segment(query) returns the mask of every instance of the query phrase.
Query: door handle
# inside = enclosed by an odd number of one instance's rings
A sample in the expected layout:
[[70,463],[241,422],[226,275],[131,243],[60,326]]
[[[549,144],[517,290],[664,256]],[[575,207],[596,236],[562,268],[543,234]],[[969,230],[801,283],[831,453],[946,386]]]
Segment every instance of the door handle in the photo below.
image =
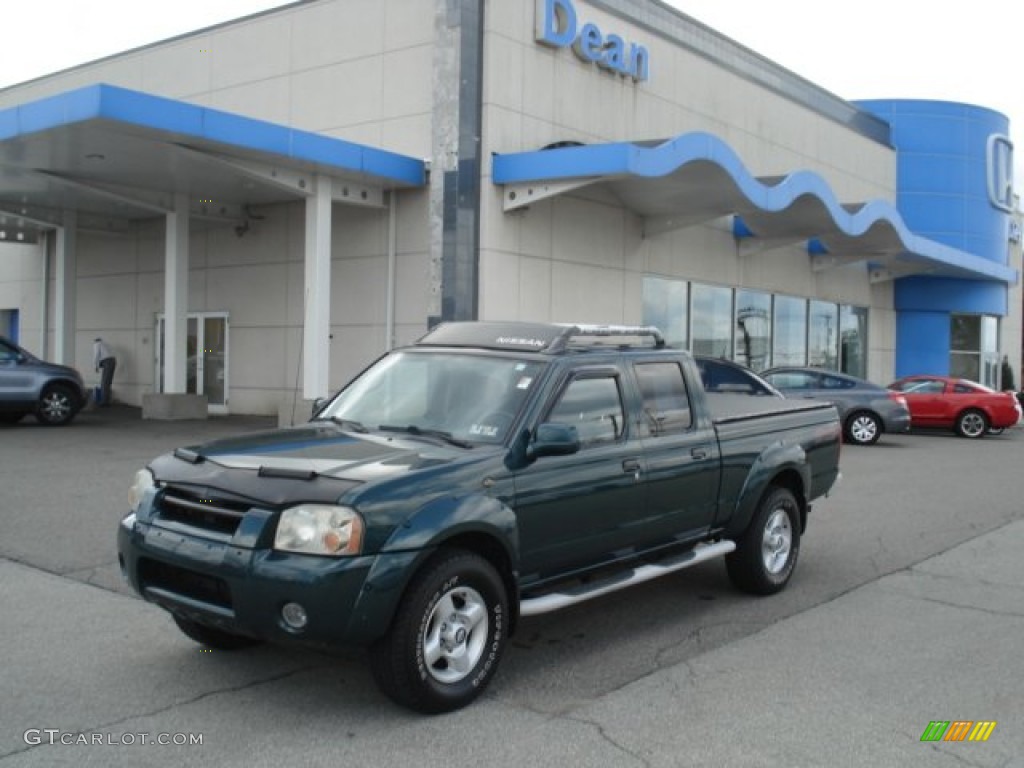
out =
[[696,460],[702,460],[706,458],[708,454],[706,450],[702,448],[692,448],[691,451],[691,456]]
[[639,460],[634,458],[629,459],[624,459],[622,463],[623,472],[627,474],[633,474],[635,480],[639,482],[641,475],[641,465]]

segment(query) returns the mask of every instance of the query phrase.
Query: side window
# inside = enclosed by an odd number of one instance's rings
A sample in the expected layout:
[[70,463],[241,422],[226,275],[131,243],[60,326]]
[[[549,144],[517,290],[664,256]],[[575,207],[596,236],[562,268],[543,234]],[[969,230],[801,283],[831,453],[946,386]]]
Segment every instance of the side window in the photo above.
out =
[[8,345],[6,343],[0,342],[0,362],[10,362],[16,360],[20,353],[15,348]]
[[624,433],[624,412],[617,380],[614,376],[573,379],[549,414],[547,421],[569,424],[576,427],[582,444],[587,445],[615,441]]
[[644,414],[651,434],[657,436],[685,431],[692,425],[692,418],[690,406],[684,379],[679,365],[675,363],[642,363],[635,366],[636,373],[643,401]]
[[771,374],[766,377],[771,384],[780,389],[795,390],[818,388],[817,376],[803,372],[779,372]]
[[954,393],[963,394],[972,394],[977,391],[973,388],[963,384],[957,383],[954,387]]
[[822,386],[826,389],[849,389],[854,387],[854,382],[846,379],[825,375],[822,378]]

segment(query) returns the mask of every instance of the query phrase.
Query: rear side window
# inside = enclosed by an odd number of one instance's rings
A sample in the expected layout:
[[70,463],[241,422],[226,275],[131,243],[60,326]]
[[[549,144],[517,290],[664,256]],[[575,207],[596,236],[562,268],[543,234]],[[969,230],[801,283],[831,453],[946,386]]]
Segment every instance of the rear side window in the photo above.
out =
[[820,386],[816,375],[804,372],[790,371],[767,374],[765,378],[777,388],[790,390],[809,389],[816,389]]
[[662,363],[642,363],[634,366],[643,400],[645,419],[651,434],[656,436],[681,432],[687,430],[693,424],[689,399],[681,369],[677,363]]
[[604,376],[573,379],[549,414],[548,421],[569,424],[576,427],[581,442],[584,446],[615,441],[622,436],[625,424],[623,407],[617,380],[614,376]]
[[851,389],[855,387],[855,382],[851,380],[838,377],[826,375],[822,377],[822,386],[826,389]]

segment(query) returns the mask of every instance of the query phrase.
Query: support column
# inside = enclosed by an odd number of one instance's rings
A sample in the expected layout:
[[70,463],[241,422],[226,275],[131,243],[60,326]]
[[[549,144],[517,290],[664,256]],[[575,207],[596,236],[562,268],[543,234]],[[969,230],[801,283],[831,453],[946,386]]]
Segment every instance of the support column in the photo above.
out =
[[64,211],[62,224],[56,231],[55,262],[56,266],[55,305],[55,324],[54,360],[59,363],[73,366],[75,361],[76,300],[77,264],[77,213],[73,211]]
[[329,385],[330,335],[332,181],[330,177],[317,175],[313,180],[313,193],[305,201],[305,303],[303,345],[303,397],[308,400],[327,396]]
[[189,197],[183,193],[175,193],[173,210],[165,214],[164,350],[163,354],[164,372],[162,393],[147,393],[142,396],[142,415],[144,419],[167,420],[204,419],[208,417],[207,396],[187,393],[187,326],[189,251]]
[[163,393],[168,394],[186,394],[188,279],[189,260],[188,256],[189,214],[188,197],[178,192],[175,196],[174,210],[166,214],[165,251],[165,324]]
[[389,193],[388,224],[387,278],[386,299],[386,331],[385,348],[389,351],[395,347],[395,315],[397,268],[397,191],[392,189]]

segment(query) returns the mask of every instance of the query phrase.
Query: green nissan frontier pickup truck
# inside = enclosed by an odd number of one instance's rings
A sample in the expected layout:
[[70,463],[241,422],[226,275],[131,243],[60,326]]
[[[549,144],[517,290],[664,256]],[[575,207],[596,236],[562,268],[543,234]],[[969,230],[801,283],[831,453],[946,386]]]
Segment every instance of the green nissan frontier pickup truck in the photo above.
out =
[[839,478],[841,426],[832,405],[770,397],[706,394],[690,353],[667,346],[657,329],[644,327],[468,322],[442,324],[411,346],[388,352],[317,409],[309,424],[186,447],[160,457],[138,472],[130,490],[130,512],[118,526],[119,561],[127,580],[143,598],[165,608],[185,635],[212,648],[231,649],[266,641],[315,647],[366,646],[374,677],[386,695],[421,712],[446,712],[470,704],[490,682],[520,617],[553,611],[720,556],[734,585],[756,595],[783,590],[793,574],[812,501],[827,494]]

